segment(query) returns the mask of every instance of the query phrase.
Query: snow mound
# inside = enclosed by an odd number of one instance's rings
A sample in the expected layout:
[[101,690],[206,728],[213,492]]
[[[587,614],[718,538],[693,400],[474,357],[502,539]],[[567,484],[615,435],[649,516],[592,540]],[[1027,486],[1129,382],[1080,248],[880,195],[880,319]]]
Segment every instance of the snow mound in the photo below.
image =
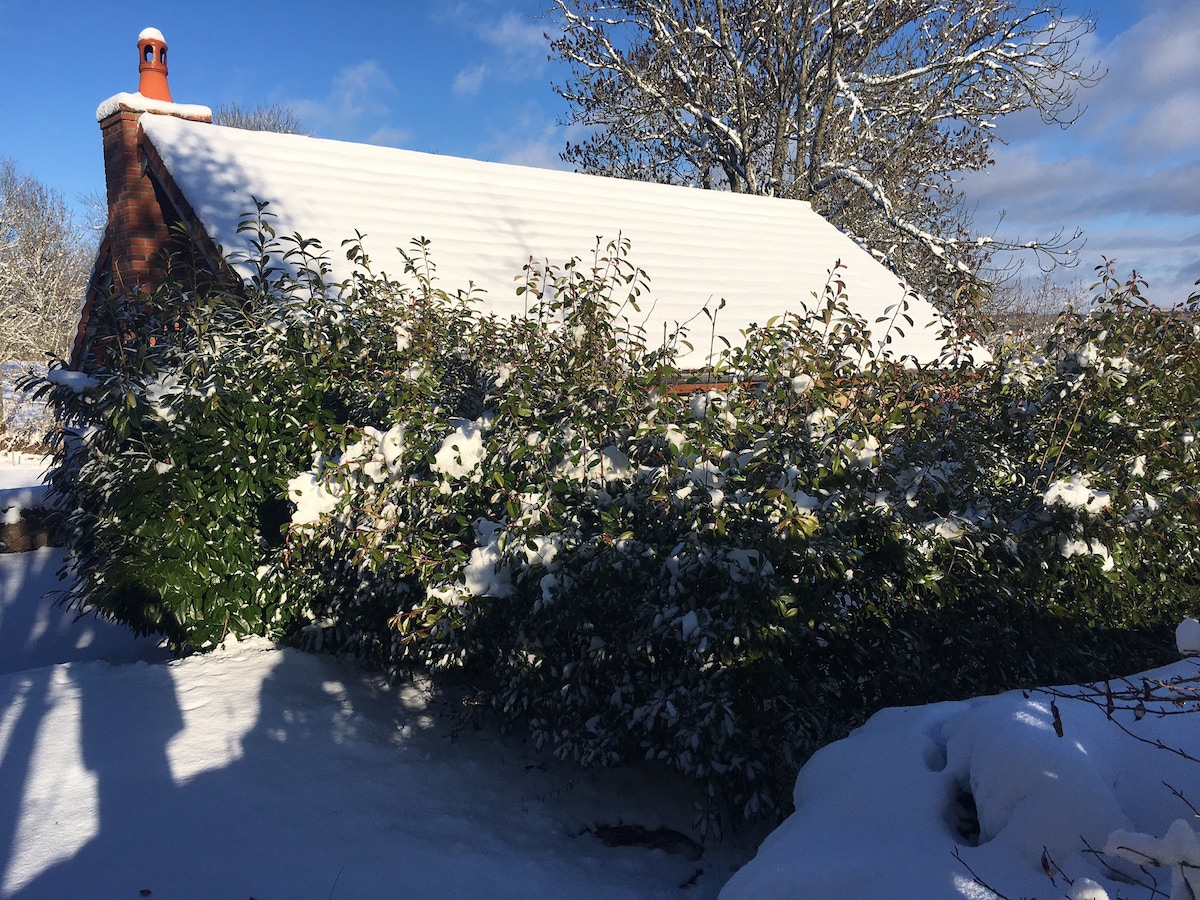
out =
[[1176,630],[1176,637],[1177,649],[1181,655],[1190,656],[1200,655],[1200,622],[1190,617],[1183,620]]
[[[1178,707],[1166,697],[1188,698],[1186,709],[1196,709],[1200,670],[1193,659],[1172,666],[1111,684],[1118,699],[1111,719],[1106,715],[1105,686],[1005,694],[962,702],[881,711],[844,740],[821,749],[801,771],[795,789],[796,812],[764,841],[755,859],[732,878],[721,894],[722,900],[793,898],[896,900],[993,897],[984,884],[1007,896],[1062,896],[1069,878],[1073,900],[1102,900],[1129,895],[1129,885],[1113,879],[1138,875],[1131,855],[1114,852],[1110,836],[1140,850],[1155,849],[1163,865],[1184,872],[1195,854],[1195,834],[1172,824],[1190,811],[1163,783],[1195,800],[1200,796],[1200,764],[1157,747],[1200,747],[1200,715],[1161,714]],[[1146,689],[1163,701],[1133,703]],[[1161,885],[1173,877],[1164,871],[1157,874]]]

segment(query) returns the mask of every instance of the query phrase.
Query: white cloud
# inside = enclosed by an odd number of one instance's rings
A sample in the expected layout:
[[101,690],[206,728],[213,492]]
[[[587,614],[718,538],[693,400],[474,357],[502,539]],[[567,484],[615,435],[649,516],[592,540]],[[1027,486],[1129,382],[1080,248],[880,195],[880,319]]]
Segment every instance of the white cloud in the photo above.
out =
[[341,70],[334,76],[329,94],[321,100],[303,99],[288,104],[301,119],[318,133],[325,133],[335,137],[346,137],[361,120],[378,121],[386,117],[390,109],[385,99],[397,94],[396,87],[383,67],[376,60],[367,60]]
[[507,163],[545,168],[566,169],[571,168],[558,157],[568,140],[578,141],[583,127],[575,125],[564,128],[538,108],[531,105],[522,112],[502,131],[493,131],[477,149],[476,155],[480,158],[485,158]]
[[378,129],[368,138],[368,143],[375,145],[402,148],[406,146],[410,138],[409,133],[402,129],[384,126]]
[[1194,150],[1200,140],[1200,104],[1195,86],[1200,83],[1200,55],[1195,51],[1200,44],[1200,3],[1167,0],[1147,7],[1148,14],[1105,46],[1096,47],[1096,53],[1108,70],[1108,75],[1086,98],[1091,108],[1080,124],[1087,136],[1095,140],[1113,140],[1135,160],[1151,149],[1157,154]]
[[493,13],[494,4],[475,0],[469,0],[445,6],[437,12],[437,18],[450,21],[480,42],[480,59],[478,63],[459,72],[455,79],[454,90],[459,96],[474,94],[479,90],[485,76],[511,83],[529,80],[541,76],[547,65],[548,43],[544,33],[554,30],[551,21],[542,17],[508,10],[497,16]]
[[1182,84],[1194,89],[1200,70],[1200,56],[1196,53],[1200,38],[1200,8],[1193,1],[1185,4],[1163,4],[1124,36],[1127,40],[1113,42],[1116,47],[1129,53],[1121,62],[1135,64],[1141,71],[1141,80],[1146,87],[1155,90],[1178,91]]
[[1184,299],[1200,271],[1200,96],[1195,87],[1200,81],[1200,3],[1165,0],[1144,6],[1145,15],[1105,44],[1092,36],[1082,45],[1086,60],[1101,60],[1109,73],[1097,87],[1084,91],[1079,99],[1089,107],[1077,124],[1066,131],[1040,125],[1035,114],[1020,114],[1002,122],[999,133],[1013,143],[994,146],[995,165],[985,172],[966,175],[961,184],[971,205],[977,204],[976,225],[985,232],[994,227],[1002,211],[1005,217],[997,237],[1044,240],[1058,231],[1083,227],[1087,242],[1080,255],[1081,270],[1064,274],[1063,281],[1089,276],[1102,255],[1118,259],[1117,270],[1125,274],[1135,268],[1151,282],[1150,297],[1166,303]]
[[1169,216],[1200,217],[1200,159],[1176,165],[1148,162],[1136,167],[1119,158],[1103,157],[1095,152],[1049,159],[1034,142],[1018,147],[997,149],[995,166],[988,171],[966,175],[961,183],[969,198],[982,208],[1006,211],[1006,218],[1017,223],[1058,217],[1065,224],[1081,218],[1095,218],[1115,214],[1158,217]]
[[456,76],[453,83],[453,93],[458,96],[467,96],[476,94],[479,90],[488,71],[486,64],[481,63],[473,67],[460,71]]
[[524,56],[530,54],[545,56],[546,44],[544,33],[547,29],[547,23],[540,19],[508,11],[499,20],[488,23],[477,32],[482,40],[500,49],[508,56]]
[[[1154,102],[1145,104],[1139,114],[1131,115],[1131,126],[1122,129],[1121,144],[1131,158],[1141,157],[1148,152],[1157,154],[1166,153],[1177,154],[1195,150],[1200,144],[1200,87],[1194,88],[1188,93],[1175,93],[1159,98]],[[1194,83],[1200,86],[1200,73]]]
[[566,169],[566,165],[559,156],[562,146],[561,141],[551,140],[549,133],[544,133],[524,142],[514,142],[506,148],[500,160],[501,162],[543,168]]

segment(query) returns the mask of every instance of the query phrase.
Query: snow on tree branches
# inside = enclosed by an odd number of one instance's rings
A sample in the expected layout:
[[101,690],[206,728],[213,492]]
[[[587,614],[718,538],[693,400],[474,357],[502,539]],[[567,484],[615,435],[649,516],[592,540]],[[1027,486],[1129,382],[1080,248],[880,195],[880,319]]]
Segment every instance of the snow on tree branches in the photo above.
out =
[[1027,3],[1014,0],[814,0],[781,4],[752,0],[619,0],[554,0],[560,35],[551,41],[552,53],[573,67],[573,76],[556,90],[574,105],[572,121],[596,129],[584,142],[568,145],[562,158],[589,172],[803,199],[929,295],[947,304],[996,249],[1020,246],[1052,261],[1069,255],[1078,238],[1059,233],[1043,241],[1007,241],[976,233],[953,176],[989,166],[997,120],[1019,110],[1036,109],[1047,123],[1069,125],[1077,116],[1076,93],[1100,79],[1097,69],[1079,65],[1080,40],[1094,29],[1093,20],[1069,17],[1062,2]]

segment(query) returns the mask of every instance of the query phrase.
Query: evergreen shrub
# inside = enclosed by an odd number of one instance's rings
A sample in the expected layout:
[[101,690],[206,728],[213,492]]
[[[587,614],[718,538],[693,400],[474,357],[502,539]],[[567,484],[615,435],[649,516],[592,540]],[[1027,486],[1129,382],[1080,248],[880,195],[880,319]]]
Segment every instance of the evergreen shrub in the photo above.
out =
[[[1046,347],[973,367],[953,342],[941,367],[905,366],[850,313],[837,268],[807,313],[764,323],[688,388],[671,349],[651,349],[636,324],[647,277],[628,262],[628,242],[616,241],[558,268],[529,264],[517,281],[528,315],[507,319],[481,315],[471,293],[442,290],[425,240],[412,243],[399,280],[375,270],[358,237],[345,246],[359,273],[349,283],[331,284],[324,250],[309,240],[276,237],[262,208],[245,225],[256,235],[255,277],[235,288],[174,274],[150,297],[111,301],[114,321],[156,310],[86,376],[57,370],[43,389],[62,420],[51,483],[64,500],[76,605],[168,637],[178,650],[211,648],[226,635],[269,634],[315,648],[352,651],[387,669],[463,673],[505,721],[526,727],[539,746],[591,765],[649,759],[697,779],[701,827],[781,812],[802,759],[879,708],[1133,671],[1168,660],[1174,626],[1200,602],[1200,329],[1195,300],[1171,311],[1145,305],[1136,279],[1121,285],[1104,266],[1094,309],[1063,316]],[[912,327],[901,307],[876,331]]]

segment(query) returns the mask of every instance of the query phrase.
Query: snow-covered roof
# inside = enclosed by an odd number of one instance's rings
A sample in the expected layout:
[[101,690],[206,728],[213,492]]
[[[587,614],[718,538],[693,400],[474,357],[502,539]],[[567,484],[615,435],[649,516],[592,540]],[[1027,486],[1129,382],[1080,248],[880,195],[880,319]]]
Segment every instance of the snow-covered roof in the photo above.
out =
[[[451,291],[473,284],[486,290],[485,308],[501,314],[521,313],[526,302],[515,294],[515,280],[530,257],[559,265],[576,256],[587,259],[601,236],[606,242],[619,236],[631,240],[630,260],[650,275],[652,300],[641,305],[651,340],[692,319],[695,351],[684,364],[702,365],[708,346],[709,321],[697,314],[726,300],[716,319],[717,332],[737,343],[741,329],[816,302],[839,259],[852,308],[871,323],[906,297],[900,279],[802,202],[629,181],[283,134],[245,131],[156,115],[142,117],[141,126],[211,239],[228,252],[248,249],[248,238],[236,231],[240,219],[255,208],[253,198],[268,201],[280,233],[319,239],[329,251],[336,278],[349,276],[340,242],[361,231],[375,267],[399,275],[402,263],[392,248],[408,248],[413,237],[429,237],[440,285]],[[919,297],[909,296],[909,313],[917,323],[892,346],[925,362],[938,358],[940,347],[934,307]]]

